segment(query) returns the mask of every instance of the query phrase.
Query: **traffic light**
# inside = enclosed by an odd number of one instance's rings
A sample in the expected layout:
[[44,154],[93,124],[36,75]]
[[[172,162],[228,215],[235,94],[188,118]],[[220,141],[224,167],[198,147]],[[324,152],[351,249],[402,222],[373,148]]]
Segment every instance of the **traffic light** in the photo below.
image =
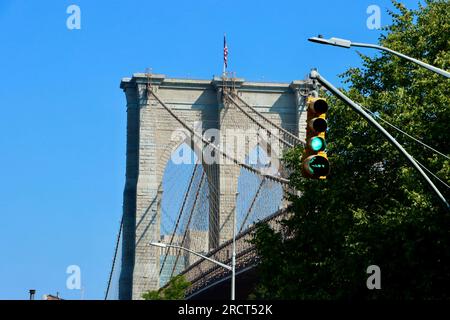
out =
[[307,99],[307,116],[306,139],[306,144],[302,159],[302,173],[305,178],[326,179],[326,177],[330,171],[330,167],[326,152],[325,153],[326,145],[325,135],[327,128],[326,113],[328,110],[328,104],[325,99],[309,96]]

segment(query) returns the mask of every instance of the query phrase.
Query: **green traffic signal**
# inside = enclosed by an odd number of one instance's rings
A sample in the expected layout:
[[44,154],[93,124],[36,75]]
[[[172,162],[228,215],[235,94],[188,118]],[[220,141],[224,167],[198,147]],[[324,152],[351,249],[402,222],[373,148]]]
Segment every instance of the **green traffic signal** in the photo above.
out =
[[322,156],[317,155],[313,155],[313,156],[308,157],[305,162],[305,168],[311,176],[318,178],[319,177],[328,175],[330,171],[330,165],[328,159]]
[[329,164],[326,152],[326,143],[325,139],[328,126],[326,118],[326,113],[329,107],[327,102],[325,99],[318,97],[308,96],[307,100],[306,139],[305,149],[302,156],[302,175],[307,178],[322,179],[326,179],[326,178],[330,171],[330,164]]
[[309,146],[311,149],[312,150],[316,152],[325,150],[326,145],[325,140],[322,138],[318,136],[311,138],[310,143],[309,141]]

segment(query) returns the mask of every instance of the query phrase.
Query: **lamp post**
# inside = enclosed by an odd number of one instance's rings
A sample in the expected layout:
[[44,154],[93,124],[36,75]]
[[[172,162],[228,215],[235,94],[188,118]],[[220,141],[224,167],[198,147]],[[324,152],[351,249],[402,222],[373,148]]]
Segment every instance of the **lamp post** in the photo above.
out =
[[[236,257],[236,246],[235,241],[236,243],[236,218],[237,212],[236,214],[237,209],[237,205],[235,205],[235,209],[233,211],[233,223],[232,228],[233,226],[232,239],[232,266],[231,292],[231,300],[235,300],[235,277]],[[237,191],[235,195],[236,195],[235,204],[237,204],[237,199],[239,194]]]
[[450,78],[450,73],[444,70],[428,64],[421,61],[408,56],[393,50],[379,45],[353,42],[349,40],[337,38],[333,37],[329,39],[325,39],[320,36],[318,37],[312,37],[307,40],[317,43],[329,45],[346,48],[355,47],[359,47],[370,48],[385,51],[405,59],[421,66],[429,70],[448,78]]
[[180,246],[176,245],[172,245],[158,242],[151,242],[150,245],[162,248],[174,248],[183,250],[200,257],[211,262],[216,264],[230,271],[232,271],[232,285],[231,300],[234,300],[235,295],[234,288],[234,276],[233,267],[225,264],[213,259],[187,248]]

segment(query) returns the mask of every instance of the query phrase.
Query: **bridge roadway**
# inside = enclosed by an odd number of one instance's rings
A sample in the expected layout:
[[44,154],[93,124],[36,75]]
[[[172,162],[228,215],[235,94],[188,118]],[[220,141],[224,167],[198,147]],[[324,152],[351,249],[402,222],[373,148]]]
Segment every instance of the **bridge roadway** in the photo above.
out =
[[[186,293],[187,299],[230,299],[231,272],[205,259],[201,259],[190,266],[181,273],[191,284]],[[255,246],[250,242],[257,224],[254,224],[241,233],[236,236],[236,299],[246,299],[251,292],[256,282],[257,276],[256,267],[259,261]],[[232,244],[231,239],[214,250],[206,256],[231,266]],[[282,227],[279,222],[288,217],[289,212],[286,208],[278,211],[260,221],[267,223],[275,230],[280,230]]]

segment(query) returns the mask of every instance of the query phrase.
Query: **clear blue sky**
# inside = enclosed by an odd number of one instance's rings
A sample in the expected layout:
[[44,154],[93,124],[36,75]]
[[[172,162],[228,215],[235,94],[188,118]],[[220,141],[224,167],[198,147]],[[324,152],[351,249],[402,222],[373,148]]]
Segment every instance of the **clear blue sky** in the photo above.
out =
[[[67,265],[80,265],[86,300],[103,298],[122,210],[122,199],[125,171],[125,129],[126,121],[125,98],[119,87],[120,79],[151,66],[155,73],[163,73],[170,77],[210,78],[221,72],[223,32],[227,33],[229,52],[229,69],[248,80],[290,81],[294,79],[303,79],[312,67],[318,67],[320,72],[334,82],[347,67],[360,65],[355,51],[317,45],[306,42],[307,37],[321,34],[371,42],[375,42],[381,31],[366,28],[366,8],[373,3],[382,9],[381,25],[389,23],[386,8],[393,8],[389,0],[296,1],[162,1],[140,0],[119,1],[57,0],[49,1],[0,0],[0,216],[0,299],[27,299],[29,287],[37,289],[37,299],[46,293],[59,293],[66,299],[80,299],[80,292],[66,289]],[[67,8],[71,3],[81,7],[81,30],[66,29]],[[417,7],[416,0],[404,4]]]

